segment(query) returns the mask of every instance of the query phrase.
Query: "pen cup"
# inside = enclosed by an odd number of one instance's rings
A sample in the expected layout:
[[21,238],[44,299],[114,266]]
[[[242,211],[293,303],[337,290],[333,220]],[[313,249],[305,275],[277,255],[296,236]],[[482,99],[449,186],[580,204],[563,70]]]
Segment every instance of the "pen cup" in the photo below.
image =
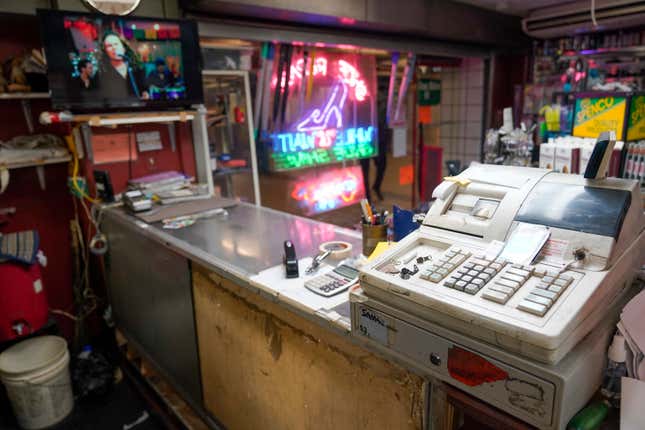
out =
[[378,243],[387,240],[387,224],[373,225],[362,223],[362,240],[363,254],[368,257],[369,257],[376,247]]

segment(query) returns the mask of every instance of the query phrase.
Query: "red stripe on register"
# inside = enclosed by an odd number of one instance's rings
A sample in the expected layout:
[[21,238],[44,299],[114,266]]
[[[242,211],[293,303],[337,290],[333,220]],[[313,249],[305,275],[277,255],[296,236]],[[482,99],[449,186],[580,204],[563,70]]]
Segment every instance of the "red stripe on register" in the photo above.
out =
[[469,386],[477,386],[489,382],[493,382],[508,379],[508,373],[494,365],[482,357],[469,351],[457,347],[449,348],[447,367],[451,376],[455,379]]

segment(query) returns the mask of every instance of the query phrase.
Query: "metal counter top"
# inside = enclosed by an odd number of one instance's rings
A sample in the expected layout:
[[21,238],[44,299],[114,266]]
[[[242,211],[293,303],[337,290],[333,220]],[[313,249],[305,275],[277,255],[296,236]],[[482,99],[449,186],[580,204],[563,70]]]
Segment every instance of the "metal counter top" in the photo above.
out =
[[[353,244],[353,255],[358,255],[362,248],[361,234],[355,231],[266,208],[239,202],[236,206],[227,209],[228,215],[195,220],[195,224],[178,230],[163,229],[161,222],[149,224],[129,214],[122,208],[105,209],[104,224],[109,241],[111,234],[115,234],[114,240],[138,240],[130,234],[136,232],[191,260],[211,269],[241,285],[254,289],[274,301],[284,304],[298,313],[323,322],[331,323],[331,327],[344,333],[349,333],[349,299],[347,291],[328,299],[304,289],[304,270],[318,251],[319,244],[328,241],[345,241]],[[283,242],[288,239],[294,243],[301,270],[301,277],[292,281],[280,277],[283,252]],[[114,228],[119,224],[123,224],[129,228]]]
[[[228,213],[227,217],[217,216],[199,220],[192,226],[177,230],[162,230],[167,234],[186,242],[218,259],[225,261],[249,275],[258,273],[263,270],[282,263],[283,249],[283,242],[288,239],[294,243],[297,258],[317,255],[319,244],[326,241],[339,240],[351,242],[355,249],[361,250],[360,235],[343,228],[248,204],[239,204],[227,209]],[[153,227],[161,229],[161,223],[154,223]]]
[[248,279],[262,271],[282,263],[283,249],[283,242],[288,239],[293,241],[298,259],[318,255],[318,247],[321,242],[340,240],[353,244],[355,253],[359,253],[362,245],[360,233],[351,230],[266,208],[239,202],[236,206],[228,208],[228,216],[217,215],[209,218],[199,219],[191,226],[176,230],[163,229],[161,222],[148,224],[129,214],[122,208],[106,209],[105,214],[140,227],[144,234],[173,248],[190,258],[195,258],[204,263],[217,266],[234,274]]

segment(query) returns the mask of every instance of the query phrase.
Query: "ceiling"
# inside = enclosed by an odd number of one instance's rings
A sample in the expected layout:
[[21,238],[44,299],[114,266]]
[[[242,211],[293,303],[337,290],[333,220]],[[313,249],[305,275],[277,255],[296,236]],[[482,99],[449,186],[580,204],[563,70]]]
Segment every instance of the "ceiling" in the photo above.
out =
[[502,13],[524,17],[528,15],[530,11],[554,5],[558,5],[571,2],[572,1],[554,0],[455,0],[455,1],[472,5],[483,8],[497,11]]

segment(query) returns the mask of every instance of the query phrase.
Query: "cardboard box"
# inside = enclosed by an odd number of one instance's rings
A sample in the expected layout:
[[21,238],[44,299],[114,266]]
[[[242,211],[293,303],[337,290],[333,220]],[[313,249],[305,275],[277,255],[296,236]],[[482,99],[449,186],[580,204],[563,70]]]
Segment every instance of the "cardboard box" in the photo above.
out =
[[554,171],[562,173],[571,173],[575,174],[579,173],[580,161],[580,148],[577,146],[565,144],[566,145],[556,145],[555,154]]
[[553,170],[555,161],[555,145],[550,143],[542,143],[539,147],[540,152],[539,153],[539,167],[541,168]]

